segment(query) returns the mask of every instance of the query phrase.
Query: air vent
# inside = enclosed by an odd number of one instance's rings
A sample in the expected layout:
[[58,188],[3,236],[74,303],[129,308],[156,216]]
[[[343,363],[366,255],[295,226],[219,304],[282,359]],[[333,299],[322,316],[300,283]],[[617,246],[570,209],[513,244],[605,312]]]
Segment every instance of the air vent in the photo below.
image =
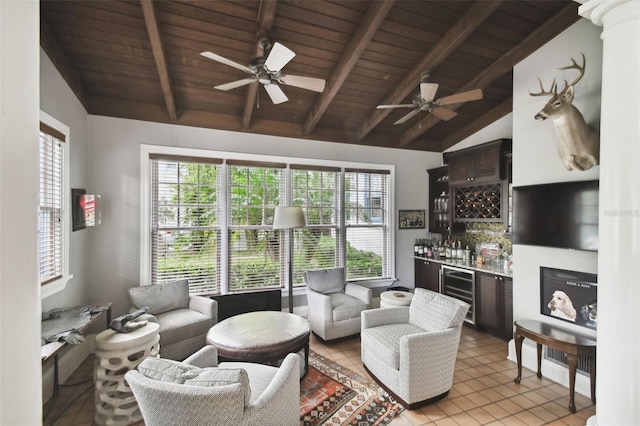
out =
[[[546,350],[545,355],[545,359],[550,360],[557,363],[566,366],[568,369],[568,365],[565,353],[559,350],[553,348],[545,347]],[[590,366],[589,357],[585,356],[580,356],[578,361],[577,370],[579,372],[588,375],[590,374]]]

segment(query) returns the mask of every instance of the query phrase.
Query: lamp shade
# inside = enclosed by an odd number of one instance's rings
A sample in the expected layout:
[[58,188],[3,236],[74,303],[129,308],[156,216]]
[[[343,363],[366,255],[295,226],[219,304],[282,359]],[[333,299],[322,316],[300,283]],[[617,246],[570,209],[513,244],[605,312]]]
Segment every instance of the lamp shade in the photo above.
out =
[[273,229],[286,229],[306,227],[306,223],[302,208],[300,207],[292,207],[278,206],[275,210]]

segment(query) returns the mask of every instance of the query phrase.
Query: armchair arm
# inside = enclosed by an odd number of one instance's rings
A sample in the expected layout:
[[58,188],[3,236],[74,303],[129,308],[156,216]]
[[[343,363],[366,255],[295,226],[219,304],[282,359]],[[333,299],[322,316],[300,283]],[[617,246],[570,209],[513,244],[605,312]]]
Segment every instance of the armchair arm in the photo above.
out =
[[213,319],[213,324],[216,324],[218,319],[218,310],[217,301],[203,296],[190,296],[189,305],[189,309],[194,310],[203,314]]
[[307,295],[308,310],[309,320],[313,322],[313,319],[322,318],[332,318],[332,312],[331,301],[329,296],[318,292],[316,292],[307,287],[306,295]]
[[[404,336],[400,340],[400,376],[403,377],[400,381],[405,388],[400,391],[413,393],[425,388],[428,383],[434,395],[439,394],[451,388],[461,330],[461,326],[456,327]],[[430,368],[424,368],[427,364]]]
[[372,290],[366,287],[352,283],[347,283],[345,286],[345,294],[355,297],[367,303],[368,307],[372,307]]
[[366,310],[361,313],[361,328],[362,330],[388,324],[405,323],[409,322],[409,306],[400,306],[402,307],[383,308]]
[[257,399],[245,409],[244,424],[257,425],[299,425],[300,377],[300,358],[298,354],[291,353],[286,356],[275,375],[267,387]]
[[200,368],[215,367],[218,365],[218,361],[217,350],[215,346],[207,345],[202,348],[184,360],[183,362],[187,364],[195,366]]

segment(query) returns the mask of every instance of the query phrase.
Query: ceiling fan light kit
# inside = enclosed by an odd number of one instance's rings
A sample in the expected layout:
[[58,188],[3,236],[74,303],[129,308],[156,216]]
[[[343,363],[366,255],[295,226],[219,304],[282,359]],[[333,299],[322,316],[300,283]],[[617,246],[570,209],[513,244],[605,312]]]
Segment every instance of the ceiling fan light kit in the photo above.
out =
[[317,78],[283,74],[282,69],[297,55],[292,50],[277,42],[273,43],[268,36],[259,36],[258,43],[263,50],[263,56],[256,57],[251,60],[248,67],[209,51],[202,52],[201,55],[207,58],[240,70],[252,75],[252,77],[214,86],[217,90],[227,91],[256,82],[262,84],[273,103],[278,104],[288,101],[288,99],[279,84],[287,85],[317,92],[323,92],[326,84],[325,80]]

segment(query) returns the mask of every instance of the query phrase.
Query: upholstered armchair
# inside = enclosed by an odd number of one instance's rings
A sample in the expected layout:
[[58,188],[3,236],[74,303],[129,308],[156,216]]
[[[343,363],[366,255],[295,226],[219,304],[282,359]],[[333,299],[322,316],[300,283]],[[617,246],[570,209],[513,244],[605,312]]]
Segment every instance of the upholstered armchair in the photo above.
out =
[[304,275],[307,288],[308,316],[311,330],[325,341],[356,334],[360,332],[361,320],[360,315],[362,311],[371,308],[372,298],[372,290],[352,283],[346,283],[344,268],[332,268],[319,270],[309,271]]
[[148,319],[159,324],[160,346],[160,357],[181,361],[205,345],[207,332],[217,321],[217,302],[207,297],[189,295],[189,288],[187,279],[170,283],[135,287],[128,289],[132,306],[131,310],[148,307]]
[[299,426],[300,376],[300,357],[296,354],[288,354],[279,367],[251,363],[223,362],[218,365],[215,346],[206,346],[182,362],[157,358],[147,358],[137,368],[126,373],[125,378],[135,396],[146,426],[170,426],[179,425],[202,426],[220,425],[273,426]]
[[457,299],[425,289],[416,288],[410,306],[369,310],[362,313],[361,354],[363,365],[376,381],[393,394],[409,409],[446,397],[453,384],[454,370],[462,327],[469,305]]

